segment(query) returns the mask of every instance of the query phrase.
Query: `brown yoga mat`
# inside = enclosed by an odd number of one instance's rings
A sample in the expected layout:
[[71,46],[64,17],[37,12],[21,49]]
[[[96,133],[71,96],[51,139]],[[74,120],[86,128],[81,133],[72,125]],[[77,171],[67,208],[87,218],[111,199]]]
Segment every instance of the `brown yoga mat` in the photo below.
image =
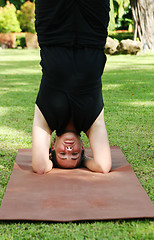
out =
[[[86,220],[100,220],[144,218],[153,218],[154,214],[154,206],[138,180],[130,165],[125,158],[119,147],[111,147],[113,163],[112,171],[108,174],[95,173],[90,171],[85,168],[69,170],[61,169],[53,169],[50,173],[43,175],[38,175],[32,172],[31,161],[31,149],[22,149],[18,151],[14,168],[7,187],[5,195],[3,199],[0,211],[0,220],[28,220],[51,221],[62,222]],[[87,155],[91,156],[91,150],[87,148],[86,151]]]

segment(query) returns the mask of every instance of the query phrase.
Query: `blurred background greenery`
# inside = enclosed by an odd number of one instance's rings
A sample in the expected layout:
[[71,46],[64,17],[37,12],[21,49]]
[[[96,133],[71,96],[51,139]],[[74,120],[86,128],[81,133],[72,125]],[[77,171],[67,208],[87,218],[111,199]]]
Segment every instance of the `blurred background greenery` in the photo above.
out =
[[[142,0],[110,0],[110,9],[111,7],[110,16],[110,21],[108,30],[110,37],[115,38],[119,41],[123,39],[128,39],[139,40],[150,49],[154,48],[154,34],[153,30],[154,18],[154,0],[144,0],[144,4]],[[35,33],[35,0],[28,1],[24,0],[0,0],[0,33],[18,33],[22,32],[23,33],[27,32],[31,33]],[[18,43],[21,42],[21,46],[22,48],[24,43],[23,39],[24,35],[17,34],[17,39]],[[22,39],[20,42],[20,38]]]
[[[111,9],[110,14],[110,21],[109,30],[127,30],[132,31],[133,22],[132,17],[130,2],[130,0],[110,0],[110,5]],[[32,31],[33,33],[33,28],[32,30],[27,27],[28,28],[25,28],[25,24],[21,23],[23,20],[22,21],[20,16],[19,18],[21,12],[25,14],[25,18],[28,13],[32,15],[32,13],[34,10],[34,4],[35,0],[28,1],[24,0],[9,0],[11,1],[4,0],[0,0],[0,6],[2,7],[6,7],[4,6],[9,5],[9,2],[15,6],[17,17],[21,26],[21,30],[23,31],[27,31],[27,29],[31,32]],[[2,32],[1,29],[0,32]]]

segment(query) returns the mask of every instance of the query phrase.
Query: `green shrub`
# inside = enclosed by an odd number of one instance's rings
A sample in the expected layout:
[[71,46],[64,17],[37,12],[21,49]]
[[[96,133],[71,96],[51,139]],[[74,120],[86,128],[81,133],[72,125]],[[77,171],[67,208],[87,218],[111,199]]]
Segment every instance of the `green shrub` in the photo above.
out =
[[24,33],[20,33],[22,34],[16,36],[16,41],[15,48],[19,47],[23,48],[27,47],[26,46],[25,34]]
[[121,31],[116,31],[110,32],[110,30],[108,34],[109,36],[110,37],[114,39],[116,39],[120,42],[122,40],[129,39],[133,40],[133,32],[123,31],[119,32]]
[[21,7],[20,10],[17,11],[17,16],[20,23],[20,26],[23,32],[28,32],[35,33],[35,25],[34,21],[35,17],[35,4],[29,1],[25,2]]
[[1,6],[0,9],[0,32],[2,33],[19,32],[21,31],[19,23],[17,19],[16,13],[16,9],[14,5],[9,3],[9,2],[8,0],[6,6],[2,8]]
[[[12,2],[15,6],[17,10],[18,9],[19,10],[22,4],[23,4],[27,1],[25,0],[9,0],[11,4]],[[34,0],[29,0],[32,2],[34,2]],[[1,1],[2,0],[0,0],[0,1]]]
[[0,0],[0,6],[3,7],[4,7],[6,3],[5,4],[5,0]]

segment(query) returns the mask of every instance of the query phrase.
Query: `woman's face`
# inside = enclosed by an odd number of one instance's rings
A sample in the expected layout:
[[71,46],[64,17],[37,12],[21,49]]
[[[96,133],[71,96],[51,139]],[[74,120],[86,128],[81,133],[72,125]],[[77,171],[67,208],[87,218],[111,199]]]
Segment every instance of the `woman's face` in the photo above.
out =
[[75,168],[78,164],[80,162],[82,147],[82,143],[80,139],[80,136],[77,135],[73,132],[67,132],[58,137],[56,137],[56,140],[54,144],[53,142],[52,149],[53,150],[55,150],[56,156],[57,161],[59,165],[63,168]]

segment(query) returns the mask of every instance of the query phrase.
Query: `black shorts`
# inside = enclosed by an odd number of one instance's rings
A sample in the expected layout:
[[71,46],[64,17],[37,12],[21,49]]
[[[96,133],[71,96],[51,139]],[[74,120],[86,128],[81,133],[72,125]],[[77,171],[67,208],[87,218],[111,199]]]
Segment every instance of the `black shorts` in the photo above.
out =
[[36,103],[46,120],[52,132],[56,129],[56,133],[59,137],[64,131],[71,117],[78,135],[82,131],[87,132],[102,110],[104,105],[102,95],[102,88],[101,77],[106,61],[106,57],[103,50],[84,47],[85,48],[47,47],[43,47],[41,50],[41,64],[43,73],[39,91],[36,101]]

